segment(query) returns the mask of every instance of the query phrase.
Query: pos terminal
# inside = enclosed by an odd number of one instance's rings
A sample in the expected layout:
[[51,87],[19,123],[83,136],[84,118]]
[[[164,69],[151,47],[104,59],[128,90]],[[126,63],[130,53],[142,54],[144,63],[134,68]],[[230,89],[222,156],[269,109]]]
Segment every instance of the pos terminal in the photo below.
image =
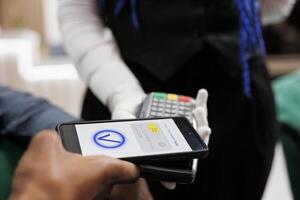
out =
[[[170,117],[177,117],[179,116],[187,118],[191,124],[195,127],[196,123],[193,115],[193,111],[195,107],[195,100],[191,97],[180,95],[167,93],[157,92],[151,92],[145,99],[140,107],[139,112],[137,115],[140,118]],[[175,161],[157,164],[145,165],[140,166],[142,176],[150,179],[154,179],[162,181],[166,181],[175,182],[179,184],[192,184],[195,178],[197,170],[198,163],[198,159],[190,159],[183,161]]]

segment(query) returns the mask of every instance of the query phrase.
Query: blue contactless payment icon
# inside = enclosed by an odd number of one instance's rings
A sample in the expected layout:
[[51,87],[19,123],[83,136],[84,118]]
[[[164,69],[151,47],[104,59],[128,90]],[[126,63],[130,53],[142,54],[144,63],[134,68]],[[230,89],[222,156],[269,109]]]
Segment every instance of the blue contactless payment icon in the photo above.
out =
[[94,141],[98,146],[109,149],[119,148],[120,147],[125,143],[125,139],[124,135],[119,132],[112,130],[103,130],[96,133],[93,138]]

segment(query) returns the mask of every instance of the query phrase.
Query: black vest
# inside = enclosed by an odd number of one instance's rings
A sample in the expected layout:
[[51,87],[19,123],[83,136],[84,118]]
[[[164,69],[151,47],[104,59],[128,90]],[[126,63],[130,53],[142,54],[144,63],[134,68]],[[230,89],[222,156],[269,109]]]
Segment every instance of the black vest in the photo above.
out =
[[[239,19],[234,0],[138,0],[137,10],[139,18],[140,27],[138,30],[134,28],[131,18],[131,12],[128,4],[117,17],[114,11],[116,0],[106,0],[105,10],[102,15],[107,26],[111,28],[119,46],[124,60],[135,63],[139,65],[161,80],[166,80],[169,78],[197,53],[206,48],[211,48],[214,50],[216,59],[220,59],[220,63],[225,67],[229,74],[236,75],[239,70]],[[201,68],[206,66],[197,66]]]

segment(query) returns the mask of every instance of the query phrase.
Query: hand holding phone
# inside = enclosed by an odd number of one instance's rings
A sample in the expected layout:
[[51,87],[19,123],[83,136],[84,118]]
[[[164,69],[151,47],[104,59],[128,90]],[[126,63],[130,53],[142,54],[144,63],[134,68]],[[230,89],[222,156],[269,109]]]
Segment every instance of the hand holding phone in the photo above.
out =
[[[103,156],[86,157],[71,153],[65,151],[57,134],[51,131],[43,131],[33,137],[28,148],[22,157],[15,171],[14,176],[11,195],[9,199],[83,199],[95,199],[95,196],[102,199],[108,195],[116,184],[133,183],[139,179],[139,171],[137,167],[130,163]],[[100,164],[105,163],[105,165]]]

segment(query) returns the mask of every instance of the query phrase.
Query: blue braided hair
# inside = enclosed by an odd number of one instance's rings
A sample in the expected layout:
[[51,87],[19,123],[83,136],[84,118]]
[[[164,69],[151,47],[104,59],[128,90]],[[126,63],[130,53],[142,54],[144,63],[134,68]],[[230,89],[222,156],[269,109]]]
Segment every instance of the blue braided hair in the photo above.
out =
[[[114,12],[116,16],[119,16],[121,12],[124,8],[126,5],[126,3],[129,3],[131,12],[131,18],[132,24],[135,29],[139,29],[140,25],[138,17],[137,8],[137,0],[117,0],[117,2],[114,9]],[[103,12],[105,8],[106,4],[106,0],[97,0],[99,1],[100,9],[101,7],[101,12]]]
[[256,51],[265,57],[266,53],[265,45],[262,33],[261,22],[259,15],[260,9],[258,0],[236,0],[236,4],[239,12],[240,24],[240,60],[242,67],[243,85],[244,93],[246,97],[251,98],[253,94],[251,85],[250,70],[249,59],[247,53],[250,52],[255,53]]

